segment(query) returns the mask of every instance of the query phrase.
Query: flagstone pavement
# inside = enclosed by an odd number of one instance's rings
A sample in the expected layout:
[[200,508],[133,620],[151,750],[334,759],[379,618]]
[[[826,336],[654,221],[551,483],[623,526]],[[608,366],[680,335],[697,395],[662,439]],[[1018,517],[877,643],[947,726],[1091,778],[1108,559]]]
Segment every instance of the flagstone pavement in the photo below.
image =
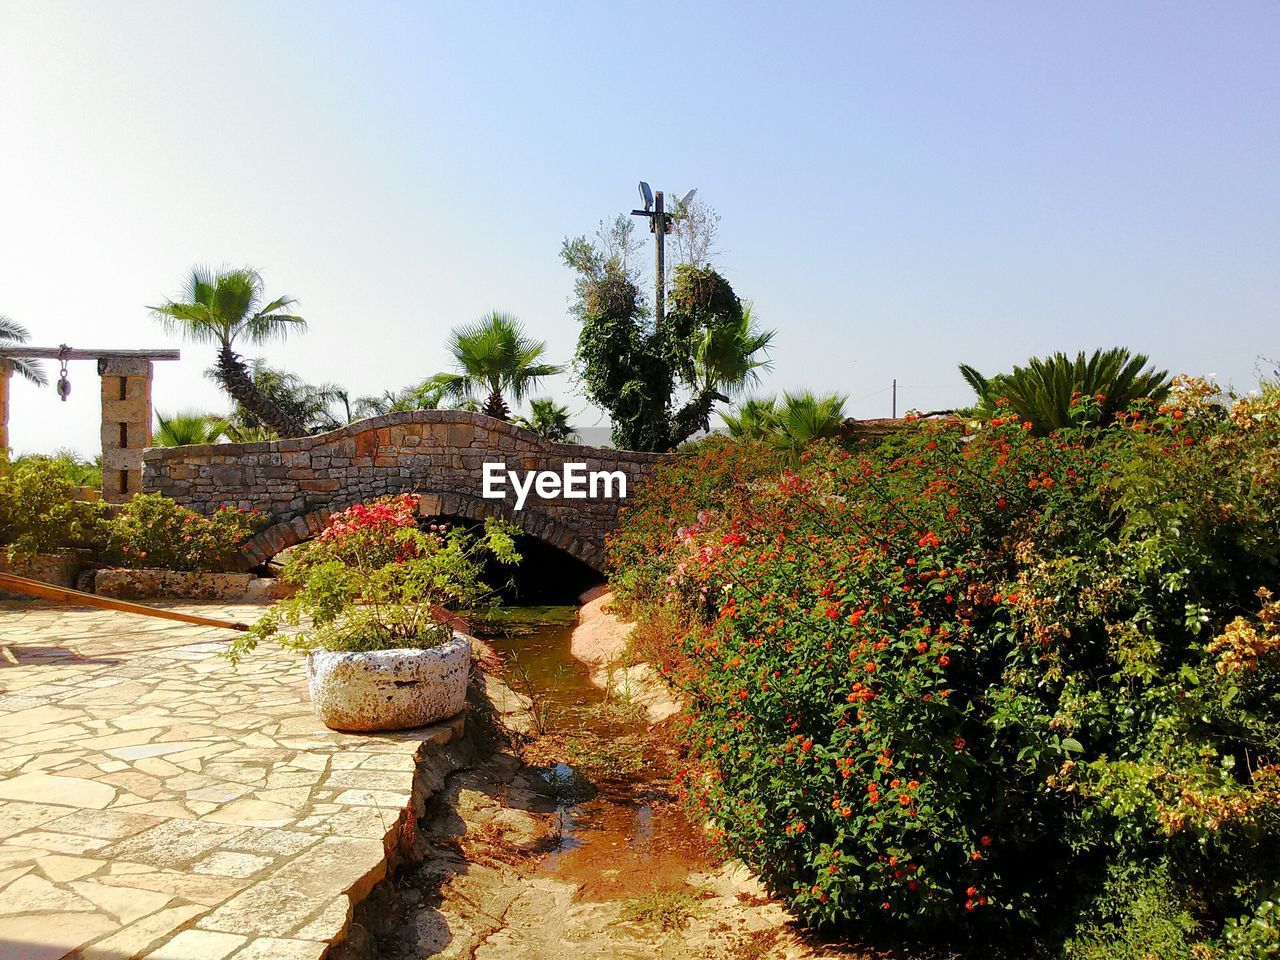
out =
[[[6,960],[126,960],[318,960],[346,931],[353,907],[384,874],[411,808],[423,805],[414,772],[420,752],[458,737],[461,721],[390,735],[344,735],[325,729],[310,711],[301,656],[263,647],[235,669],[219,656],[231,632],[97,610],[0,603],[0,956]],[[177,608],[231,620],[252,620],[257,609],[203,605]]]

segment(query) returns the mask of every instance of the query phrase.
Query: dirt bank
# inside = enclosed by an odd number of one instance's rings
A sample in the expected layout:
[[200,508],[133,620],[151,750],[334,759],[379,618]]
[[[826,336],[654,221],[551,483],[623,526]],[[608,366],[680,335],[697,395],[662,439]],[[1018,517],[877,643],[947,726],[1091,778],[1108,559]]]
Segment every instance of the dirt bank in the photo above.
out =
[[680,704],[659,677],[651,664],[632,661],[628,640],[636,624],[616,616],[611,607],[613,596],[604,586],[593,589],[582,596],[582,606],[571,639],[571,652],[574,658],[588,665],[593,683],[611,696],[618,697],[643,709],[650,723],[658,724],[680,711]]

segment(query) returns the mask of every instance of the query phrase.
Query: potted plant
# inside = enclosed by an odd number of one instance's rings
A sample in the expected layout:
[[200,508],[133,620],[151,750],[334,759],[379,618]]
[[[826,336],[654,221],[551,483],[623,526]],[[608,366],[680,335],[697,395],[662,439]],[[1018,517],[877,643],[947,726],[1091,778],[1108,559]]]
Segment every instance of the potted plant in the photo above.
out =
[[470,665],[470,641],[450,628],[451,611],[493,604],[493,591],[481,579],[486,556],[508,565],[519,560],[511,527],[490,519],[479,536],[438,525],[419,528],[413,495],[401,495],[359,505],[331,516],[317,538],[299,547],[286,561],[283,576],[298,587],[296,595],[275,605],[253,628],[233,643],[228,654],[233,663],[269,636],[288,648],[306,651],[309,692],[317,714],[329,728],[346,731],[394,730],[426,725],[458,713],[464,708]]

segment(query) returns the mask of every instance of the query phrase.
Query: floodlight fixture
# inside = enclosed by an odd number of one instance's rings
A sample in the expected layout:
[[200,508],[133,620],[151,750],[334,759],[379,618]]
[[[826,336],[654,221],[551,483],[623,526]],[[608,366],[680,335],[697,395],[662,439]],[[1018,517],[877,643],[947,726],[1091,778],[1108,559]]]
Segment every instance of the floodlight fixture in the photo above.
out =
[[692,188],[680,199],[679,203],[680,207],[687,207],[696,194],[697,188]]
[[653,194],[648,183],[644,181],[640,181],[638,185],[638,189],[643,202],[645,212],[651,210],[654,202]]

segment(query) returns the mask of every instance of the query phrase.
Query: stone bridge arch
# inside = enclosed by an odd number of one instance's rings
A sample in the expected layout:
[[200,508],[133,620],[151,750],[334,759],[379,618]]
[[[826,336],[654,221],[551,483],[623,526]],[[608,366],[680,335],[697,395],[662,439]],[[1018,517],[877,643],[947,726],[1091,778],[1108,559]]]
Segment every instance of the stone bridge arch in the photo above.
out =
[[561,473],[566,463],[583,463],[588,471],[619,471],[626,477],[628,500],[666,454],[642,453],[551,442],[531,432],[484,415],[462,411],[425,410],[396,413],[361,421],[328,433],[293,439],[243,444],[220,444],[150,449],[144,453],[144,487],[208,516],[224,505],[262,510],[272,523],[245,545],[241,561],[246,568],[260,565],[284,549],[317,535],[329,514],[384,495],[408,492],[418,496],[421,516],[453,516],[479,520],[492,516],[505,517],[526,533],[568,552],[598,571],[604,571],[604,541],[626,500],[606,497],[582,499],[544,498],[531,491],[522,510],[515,510],[513,493],[501,500],[482,498],[484,462],[497,462],[514,471],[545,470]]

